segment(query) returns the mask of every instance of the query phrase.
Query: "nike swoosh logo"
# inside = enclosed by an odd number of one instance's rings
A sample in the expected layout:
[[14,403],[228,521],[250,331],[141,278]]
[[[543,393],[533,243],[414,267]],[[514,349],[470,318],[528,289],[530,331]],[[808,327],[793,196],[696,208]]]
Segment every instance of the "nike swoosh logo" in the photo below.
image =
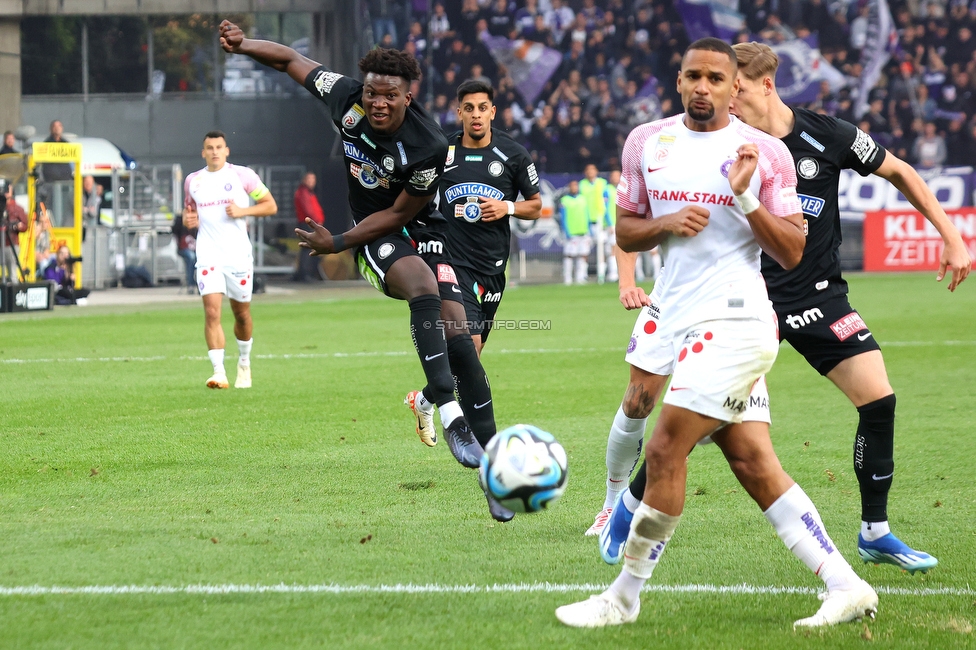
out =
[[458,167],[460,165],[452,165],[454,166],[445,167],[444,170],[445,173],[450,171]]
[[608,478],[609,481],[615,483],[623,482],[623,479],[618,480],[610,479]]
[[476,409],[480,409],[486,406],[491,403],[492,400],[488,400],[488,401],[482,404],[475,404],[474,407]]
[[648,168],[648,173],[653,173],[662,169],[664,169],[664,167],[660,167],[662,168],[658,168],[654,169]]
[[341,128],[343,134],[350,138],[356,139],[358,137],[354,134],[352,134],[348,132],[345,128]]
[[859,341],[863,341],[872,336],[872,332],[868,332],[864,334],[858,334],[857,337]]
[[461,292],[459,288],[455,286],[452,286],[452,291],[460,294]]
[[431,356],[425,356],[425,360],[428,361],[435,359],[441,356],[445,353],[439,353]]
[[674,386],[670,387],[670,391],[688,390],[690,388],[688,387],[672,387]]
[[893,476],[893,472],[889,474],[884,476],[879,477],[879,476],[872,474],[872,479],[877,481],[882,480],[884,480]]

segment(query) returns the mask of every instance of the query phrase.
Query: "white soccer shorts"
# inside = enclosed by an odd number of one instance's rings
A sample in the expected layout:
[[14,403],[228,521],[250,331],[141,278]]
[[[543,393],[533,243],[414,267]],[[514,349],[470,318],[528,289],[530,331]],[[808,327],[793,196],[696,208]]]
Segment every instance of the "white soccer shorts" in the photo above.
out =
[[565,242],[563,249],[563,254],[567,257],[585,257],[590,254],[592,244],[590,236],[586,235],[572,237]]
[[196,271],[196,278],[199,290],[201,295],[220,293],[237,302],[251,302],[253,283],[253,263],[246,266],[236,267],[227,265],[221,266],[197,266]]
[[649,309],[641,309],[625,358],[628,363],[653,374],[673,376],[663,401],[726,422],[741,422],[747,419],[769,422],[768,394],[763,377],[772,366],[778,351],[775,321],[758,319],[719,320],[702,323],[676,333],[665,331],[651,315]]

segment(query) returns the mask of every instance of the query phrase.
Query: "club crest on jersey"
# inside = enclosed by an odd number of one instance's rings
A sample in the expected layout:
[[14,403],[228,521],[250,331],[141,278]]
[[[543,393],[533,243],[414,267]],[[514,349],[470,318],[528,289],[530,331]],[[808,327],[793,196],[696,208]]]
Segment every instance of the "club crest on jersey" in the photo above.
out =
[[389,181],[384,178],[380,178],[376,173],[375,168],[368,164],[358,165],[354,163],[350,163],[350,173],[357,178],[361,185],[367,189],[374,189],[378,186],[389,188]]
[[501,176],[504,171],[504,165],[498,161],[494,161],[488,165],[488,171],[492,176],[497,177]]
[[382,160],[382,164],[384,168],[388,171],[392,172],[394,170],[395,162],[392,156],[388,155],[385,155]]
[[455,158],[455,145],[450,145],[448,149],[447,157],[444,165],[450,165],[454,162]]
[[797,173],[803,178],[809,180],[815,178],[818,174],[820,170],[819,164],[816,159],[809,157],[803,157],[797,163]]
[[394,249],[394,245],[390,243],[383,243],[379,248],[377,254],[380,259],[385,259],[393,253]]
[[480,220],[482,216],[482,212],[480,206],[478,197],[474,196],[467,196],[465,203],[455,205],[455,218],[461,218],[470,223],[474,223]]
[[365,112],[363,108],[357,104],[354,104],[344,115],[342,119],[342,125],[346,128],[353,128],[360,122],[365,115]]
[[720,172],[723,177],[728,178],[730,169],[734,162],[734,159],[729,159],[722,164],[720,168]]
[[232,183],[229,183],[229,182],[224,185],[224,190],[227,191],[231,191],[233,187]]

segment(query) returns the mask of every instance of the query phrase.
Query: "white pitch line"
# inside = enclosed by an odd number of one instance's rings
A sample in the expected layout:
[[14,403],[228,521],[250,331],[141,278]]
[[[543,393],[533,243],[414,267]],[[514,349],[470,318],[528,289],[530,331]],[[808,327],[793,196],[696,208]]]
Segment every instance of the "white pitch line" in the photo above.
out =
[[[143,357],[127,356],[99,357],[49,358],[22,359],[18,358],[0,359],[1,364],[91,363],[138,362],[153,362],[174,359],[182,361],[200,361],[209,359],[205,356],[183,355],[178,357],[154,356]],[[351,352],[260,354],[251,356],[263,360],[318,359],[328,359],[414,356],[416,352],[411,351],[369,351]],[[583,347],[578,348],[548,348],[488,349],[486,354],[509,354],[513,355],[534,354],[558,354],[624,352],[622,347]],[[976,346],[976,341],[949,340],[947,341],[893,341],[881,342],[882,346],[897,347]]]
[[[351,352],[263,354],[251,355],[255,358],[265,360],[354,358],[414,356],[416,351],[369,351]],[[171,358],[164,356],[136,357],[116,356],[118,357],[76,357],[72,358],[0,359],[1,364],[20,364],[81,363],[133,362],[149,362],[164,361]],[[495,354],[564,354],[586,352],[607,352],[622,351],[622,348],[549,348],[527,349],[509,349],[491,350]],[[183,355],[172,359],[197,361],[208,360],[205,356]]]
[[[44,586],[0,587],[0,596],[97,595],[182,595],[259,594],[419,594],[466,593],[478,594],[499,593],[542,593],[603,592],[608,586],[603,584],[588,584],[526,583],[479,585],[408,584],[385,585],[344,585],[334,584],[302,585],[290,584],[264,585],[234,584],[167,586],[132,585]],[[808,587],[779,587],[775,586],[690,584],[686,585],[646,585],[642,591],[646,593],[690,594],[700,593],[738,595],[816,595],[820,590]],[[914,589],[878,586],[875,590],[881,595],[920,597],[945,596],[976,597],[976,589],[947,587]]]

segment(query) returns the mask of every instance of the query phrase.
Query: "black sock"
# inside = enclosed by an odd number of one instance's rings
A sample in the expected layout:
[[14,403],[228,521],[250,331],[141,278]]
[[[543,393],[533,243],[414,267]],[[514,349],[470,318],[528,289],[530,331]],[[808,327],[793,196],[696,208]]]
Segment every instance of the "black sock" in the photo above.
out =
[[487,377],[479,358],[470,335],[465,333],[456,335],[447,340],[447,347],[451,369],[455,379],[459,401],[467,421],[479,443],[484,447],[496,433],[491,392]]
[[454,400],[454,385],[443,328],[440,318],[441,300],[439,296],[431,294],[417,297],[409,301],[411,335],[428,383],[423,392],[427,400],[440,406]]
[[633,474],[629,489],[633,497],[639,500],[639,501],[643,499],[647,481],[646,460],[645,458],[635,473]]
[[857,408],[859,420],[854,446],[854,470],[860,486],[862,506],[862,520],[866,522],[888,521],[886,511],[888,496],[892,483],[894,467],[893,456],[893,441],[896,397],[892,394]]

